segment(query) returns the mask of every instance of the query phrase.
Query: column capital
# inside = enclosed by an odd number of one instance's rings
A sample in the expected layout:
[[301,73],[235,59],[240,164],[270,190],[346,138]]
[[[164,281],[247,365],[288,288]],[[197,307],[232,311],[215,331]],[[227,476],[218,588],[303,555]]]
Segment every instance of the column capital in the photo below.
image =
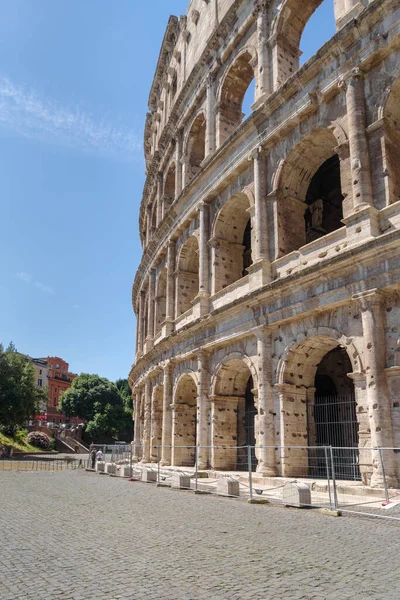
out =
[[364,74],[362,70],[361,70],[359,66],[356,66],[341,76],[339,80],[338,85],[339,89],[344,90],[346,90],[348,83],[349,82],[362,78]]
[[271,0],[255,0],[254,5],[253,12],[253,16],[257,17],[260,13],[265,13],[268,9],[271,3]]
[[259,146],[255,148],[248,154],[248,161],[256,160],[260,159],[262,155],[267,156],[267,151],[261,146]]
[[382,304],[386,297],[384,292],[377,288],[367,290],[365,291],[356,293],[352,295],[352,299],[360,302],[362,312],[363,311],[368,310],[374,306],[378,306]]

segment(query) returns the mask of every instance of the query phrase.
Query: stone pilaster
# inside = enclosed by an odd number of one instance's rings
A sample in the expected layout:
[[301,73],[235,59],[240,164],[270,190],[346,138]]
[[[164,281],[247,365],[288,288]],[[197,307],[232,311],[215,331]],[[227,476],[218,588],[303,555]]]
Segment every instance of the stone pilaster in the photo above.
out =
[[146,463],[150,462],[150,446],[151,424],[151,384],[150,379],[146,379],[144,387],[144,412],[143,435],[142,462]]
[[175,148],[176,156],[175,160],[176,164],[175,189],[175,199],[179,196],[182,191],[183,173],[182,157],[183,149],[183,132],[179,130],[176,133],[175,139],[176,143]]
[[266,186],[266,158],[261,148],[257,148],[248,158],[253,161],[254,169],[254,195],[255,199],[254,212],[254,217],[252,220],[253,238],[254,242],[252,249],[252,264],[248,271],[252,278],[256,279],[256,287],[268,283],[271,278],[271,267],[269,253],[269,247],[267,213]]
[[346,93],[349,145],[351,164],[352,185],[353,193],[353,203],[355,211],[364,206],[373,204],[371,172],[370,160],[366,130],[366,114],[364,88],[364,80],[361,72],[359,68],[354,68],[347,76],[343,78],[339,85],[345,89]]
[[197,410],[197,434],[198,456],[198,469],[205,469],[209,467],[210,445],[210,424],[209,420],[210,408],[209,402],[210,376],[209,357],[205,351],[201,351],[198,356],[198,387]]
[[162,428],[162,438],[161,461],[161,466],[167,466],[171,464],[172,429],[172,411],[171,411],[173,388],[173,362],[169,361],[164,367],[163,390],[163,405]]
[[142,289],[139,296],[139,311],[137,323],[138,331],[137,335],[138,337],[138,352],[143,352],[144,338],[144,308],[145,304],[144,297],[144,292]]
[[215,84],[216,78],[211,72],[206,79],[206,84],[207,96],[206,100],[207,114],[206,133],[205,148],[205,156],[206,158],[215,152],[216,145],[216,120],[215,107],[216,103],[215,90]]
[[258,459],[257,472],[265,476],[276,476],[275,441],[274,408],[273,403],[274,399],[274,395],[272,383],[272,343],[270,331],[260,330],[257,333],[258,375],[258,410],[257,423],[258,439],[256,439],[256,445],[261,447],[258,450]]
[[[371,442],[374,447],[393,448],[393,437],[391,407],[388,385],[385,369],[386,365],[386,340],[384,316],[383,311],[384,295],[378,288],[354,294],[353,299],[360,303],[363,330],[364,352],[364,364],[366,379],[367,400],[371,434]],[[397,485],[396,461],[393,453],[386,451],[384,455],[384,464],[386,479],[389,486]],[[375,456],[374,463],[374,469],[371,480],[371,486],[381,487],[383,483],[383,475],[379,462]]]
[[271,94],[270,69],[269,47],[268,43],[269,35],[268,9],[270,4],[270,0],[256,0],[254,12],[257,18],[257,47],[258,59],[256,77],[257,81],[256,92],[256,101]]
[[140,430],[140,393],[137,389],[137,391],[133,393],[134,415],[134,437],[132,447],[132,458],[133,462],[137,462],[140,458],[141,453]]
[[166,333],[168,334],[172,332],[175,315],[175,261],[176,241],[170,240],[168,244],[167,265],[167,286],[166,309],[166,317],[165,321],[167,329]]
[[199,254],[199,291],[194,303],[194,310],[197,312],[198,316],[203,316],[209,312],[210,283],[210,262],[209,247],[208,243],[209,239],[209,205],[203,202],[202,201],[199,208],[200,216]]
[[146,208],[146,246],[149,244],[151,236],[151,208],[152,207],[148,206]]
[[163,213],[163,173],[158,171],[157,176],[157,214],[156,212],[157,225],[161,222]]
[[147,352],[152,346],[152,343],[154,335],[154,313],[155,291],[155,271],[156,270],[152,269],[149,274],[148,297],[148,330],[146,342],[146,348]]

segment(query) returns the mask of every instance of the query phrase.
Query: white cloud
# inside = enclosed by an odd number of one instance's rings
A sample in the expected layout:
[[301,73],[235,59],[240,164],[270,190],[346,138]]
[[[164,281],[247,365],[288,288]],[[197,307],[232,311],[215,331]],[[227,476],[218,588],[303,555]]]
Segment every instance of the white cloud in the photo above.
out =
[[51,295],[55,294],[54,290],[49,286],[39,281],[35,280],[31,274],[23,271],[15,274],[14,277],[20,280],[29,285],[32,285],[44,293],[51,294]]
[[15,274],[15,278],[19,279],[28,284],[32,282],[32,277],[29,273],[23,272],[19,272]]
[[105,121],[98,122],[79,108],[63,107],[47,99],[42,99],[33,91],[16,86],[9,79],[0,77],[0,127],[15,131],[24,136],[69,147],[73,147],[122,160],[131,160],[141,149],[140,135],[135,131],[114,126]]

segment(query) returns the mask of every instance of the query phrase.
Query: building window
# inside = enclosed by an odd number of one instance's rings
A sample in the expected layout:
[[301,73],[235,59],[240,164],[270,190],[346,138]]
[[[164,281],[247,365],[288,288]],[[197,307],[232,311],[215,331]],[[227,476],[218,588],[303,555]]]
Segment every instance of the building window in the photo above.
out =
[[40,377],[38,380],[38,385],[37,383],[38,387],[42,387],[42,380]]
[[42,369],[40,369],[39,372],[40,375],[42,375]]
[[58,406],[57,405],[57,397],[54,397],[54,402],[53,400],[54,404],[54,407]]
[[60,367],[60,365],[58,364],[56,364],[56,369],[59,369]]

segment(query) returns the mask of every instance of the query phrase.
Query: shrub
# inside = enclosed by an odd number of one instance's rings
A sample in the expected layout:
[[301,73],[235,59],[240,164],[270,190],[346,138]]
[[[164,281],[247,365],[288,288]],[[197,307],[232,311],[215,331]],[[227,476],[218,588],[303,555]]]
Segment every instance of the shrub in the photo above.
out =
[[15,441],[22,443],[24,443],[26,440],[28,433],[27,429],[18,429],[13,436]]
[[26,439],[27,443],[28,443],[38,448],[45,450],[49,449],[50,445],[50,439],[48,435],[44,433],[38,431],[34,431],[29,433]]

